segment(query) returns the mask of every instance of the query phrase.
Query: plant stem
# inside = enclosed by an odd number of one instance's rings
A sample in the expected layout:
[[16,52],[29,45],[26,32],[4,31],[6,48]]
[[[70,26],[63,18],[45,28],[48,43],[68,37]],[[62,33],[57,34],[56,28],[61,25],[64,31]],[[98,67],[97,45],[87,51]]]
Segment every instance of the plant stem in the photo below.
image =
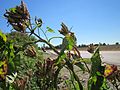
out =
[[63,37],[53,37],[49,39],[48,41],[49,43],[52,39],[56,38],[60,38],[63,39]]
[[[39,37],[39,42],[43,42],[50,46],[50,47],[53,51],[59,55],[60,54],[56,49],[54,46],[44,39],[40,37],[40,36],[33,32],[32,34],[34,34],[38,39]],[[27,25],[26,23],[27,28],[31,31],[33,30],[30,18],[29,21],[30,25]],[[45,33],[40,27],[41,31],[43,31],[43,35],[44,34],[47,40],[49,39],[47,37]],[[29,26],[30,26],[30,27],[29,28]]]
[[80,54],[79,50],[74,46],[74,48],[77,52],[80,59],[81,58],[83,61],[83,62],[85,65],[88,71],[89,74],[90,72],[90,70],[87,64],[86,65],[86,61],[85,63],[84,61]]
[[43,33],[47,41],[48,41],[48,38],[46,34],[41,27],[40,29]]
[[40,37],[40,32],[38,27],[38,34]]
[[32,33],[37,37],[38,37],[40,42],[43,42],[50,46],[50,47],[53,51],[59,55],[60,54],[54,46],[47,41],[38,36],[36,33]]
[[57,78],[58,80],[58,75],[60,71],[63,67],[64,66],[58,65],[58,68],[55,73],[54,80],[54,86],[56,90],[57,90],[57,80],[58,82]]
[[73,68],[73,64],[70,63],[68,59],[67,61],[67,58],[65,58],[66,62],[66,64],[71,71],[72,71],[73,75],[79,86],[80,90],[83,90],[83,87],[78,77],[74,71]]
[[74,84],[74,81],[72,77],[74,77],[70,69],[68,68],[69,71],[71,76],[71,81],[73,85],[74,89],[75,90],[76,90],[76,88]]

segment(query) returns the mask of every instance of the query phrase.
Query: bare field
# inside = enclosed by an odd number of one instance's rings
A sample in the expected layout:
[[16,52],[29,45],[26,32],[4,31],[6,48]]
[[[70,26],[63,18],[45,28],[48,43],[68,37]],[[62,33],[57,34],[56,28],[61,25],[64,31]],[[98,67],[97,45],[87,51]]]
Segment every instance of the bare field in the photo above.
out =
[[[107,63],[114,64],[120,66],[120,51],[100,51],[102,61]],[[86,51],[81,51],[81,56],[84,58],[89,58],[93,55],[91,54]]]
[[[120,66],[120,51],[100,51],[102,61],[110,64],[114,64]],[[93,55],[89,53],[90,52],[84,51],[80,51],[82,57],[85,58],[89,58]],[[51,58],[55,58],[57,56],[53,51],[49,50],[48,51],[48,52]],[[48,55],[47,54],[47,56],[48,56]]]
[[[107,45],[105,46],[100,46],[100,51],[120,51],[120,45]],[[86,51],[88,47],[81,47],[77,49],[81,50],[79,51]],[[95,48],[97,47],[96,45]]]

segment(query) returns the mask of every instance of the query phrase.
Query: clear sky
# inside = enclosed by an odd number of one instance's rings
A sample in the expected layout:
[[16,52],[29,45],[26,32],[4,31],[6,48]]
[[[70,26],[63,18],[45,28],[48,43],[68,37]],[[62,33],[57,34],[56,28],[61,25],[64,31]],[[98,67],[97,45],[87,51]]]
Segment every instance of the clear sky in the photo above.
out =
[[[48,26],[55,30],[55,33],[53,34],[48,34],[48,37],[51,37],[52,35],[57,36],[59,35],[58,30],[62,27],[60,26],[61,22],[64,22],[69,28],[73,27],[72,30],[75,34],[76,35],[78,44],[84,44],[97,43],[101,42],[104,43],[109,43],[111,44],[116,42],[120,42],[120,0],[22,0],[26,3],[30,13],[32,17],[38,16],[38,17],[42,18],[42,19],[44,23],[43,28],[45,29],[46,26]],[[10,30],[10,28],[6,27],[6,21],[3,17],[4,12],[5,14],[5,9],[7,9],[15,6],[20,4],[20,0],[0,0],[0,29],[5,32],[9,32]],[[52,42],[55,44],[59,44],[60,42],[60,40],[56,40]]]

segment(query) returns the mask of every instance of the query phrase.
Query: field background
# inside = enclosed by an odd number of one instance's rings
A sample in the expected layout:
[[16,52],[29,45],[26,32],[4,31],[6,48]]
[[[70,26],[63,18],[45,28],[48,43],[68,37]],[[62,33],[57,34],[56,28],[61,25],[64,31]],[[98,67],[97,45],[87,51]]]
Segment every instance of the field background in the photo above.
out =
[[[100,51],[120,51],[120,45],[107,45],[105,46],[100,46]],[[87,47],[80,47],[79,50],[82,51],[86,51],[87,49]],[[96,45],[95,47],[97,47]]]

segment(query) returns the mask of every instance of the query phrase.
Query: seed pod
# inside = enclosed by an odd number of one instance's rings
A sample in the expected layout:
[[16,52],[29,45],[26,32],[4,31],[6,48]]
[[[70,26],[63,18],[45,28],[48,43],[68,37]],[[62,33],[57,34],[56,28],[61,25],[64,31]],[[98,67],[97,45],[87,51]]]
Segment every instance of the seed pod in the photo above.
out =
[[88,47],[87,51],[90,53],[94,53],[94,45],[92,44],[91,43]]
[[23,12],[24,16],[25,14],[25,19],[29,19],[29,13],[25,4],[22,0],[21,2],[21,8]]
[[61,30],[58,31],[65,36],[65,35],[69,33],[69,31],[67,27],[63,22],[61,25],[62,26]]
[[19,89],[20,90],[25,90],[26,82],[27,84],[28,78],[26,77],[22,77],[24,78],[18,79],[14,82],[15,84]]
[[19,14],[23,14],[23,12],[19,6],[16,6],[16,12]]
[[36,51],[34,47],[32,46],[28,47],[25,51],[25,55],[27,56],[34,57],[36,56]]
[[39,18],[38,20],[36,16],[35,18],[35,22],[39,28],[40,27],[41,27],[43,23],[42,21],[43,20]]
[[13,25],[13,28],[18,31],[21,31],[20,27],[17,25]]
[[[16,23],[14,22],[16,21],[12,18],[8,16],[8,22]],[[6,15],[6,17],[7,17],[7,16]]]
[[25,32],[25,31],[27,27],[25,24],[21,23],[17,25],[19,26],[17,27],[21,28],[19,29],[23,31],[20,32]]
[[12,8],[8,10],[6,10],[6,13],[4,15],[8,21],[8,23],[10,23],[16,31],[23,32],[25,32],[26,28],[27,28],[26,23],[28,23],[30,18],[30,16],[25,4],[23,3],[25,2],[21,1],[21,5],[17,6],[14,8]]

